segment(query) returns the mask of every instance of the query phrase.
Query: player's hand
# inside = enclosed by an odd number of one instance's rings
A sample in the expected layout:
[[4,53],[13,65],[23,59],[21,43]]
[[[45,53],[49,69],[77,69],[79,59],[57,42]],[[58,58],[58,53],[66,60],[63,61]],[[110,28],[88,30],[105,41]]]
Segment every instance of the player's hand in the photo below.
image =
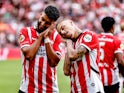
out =
[[62,41],[65,46],[67,46],[67,42],[66,44],[67,39],[63,38],[62,37]]
[[49,37],[54,29],[56,24],[57,23],[53,22],[50,27],[49,27],[44,31],[45,33],[44,34],[44,38]]
[[66,44],[71,45],[73,44],[71,43],[73,43],[71,39],[67,39],[66,42]]
[[44,37],[44,34],[47,32],[44,31],[40,33],[39,36],[40,37]]

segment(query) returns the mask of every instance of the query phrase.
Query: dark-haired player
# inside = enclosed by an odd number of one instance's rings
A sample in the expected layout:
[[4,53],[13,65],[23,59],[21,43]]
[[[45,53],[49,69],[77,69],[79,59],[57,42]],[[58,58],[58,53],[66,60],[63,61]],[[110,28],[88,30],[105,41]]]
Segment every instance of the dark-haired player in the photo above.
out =
[[104,89],[105,93],[118,93],[119,91],[119,78],[118,63],[122,64],[124,67],[124,61],[122,57],[123,56],[122,53],[123,53],[121,47],[120,48],[121,42],[118,38],[113,35],[114,31],[115,21],[113,17],[106,16],[108,17],[104,17],[101,22],[102,27],[104,31],[104,33],[102,33],[99,35],[100,49],[100,62],[99,67],[101,68],[102,80],[104,85]]
[[56,7],[49,5],[51,6],[47,6],[43,12],[41,14],[36,27],[26,27],[21,30],[19,34],[19,41],[21,49],[22,55],[22,79],[20,88],[19,93],[57,93],[59,92],[58,88],[56,71],[56,67],[61,57],[61,49],[60,51],[61,38],[60,36],[55,29],[54,30],[56,20],[58,19],[60,15],[58,10]]

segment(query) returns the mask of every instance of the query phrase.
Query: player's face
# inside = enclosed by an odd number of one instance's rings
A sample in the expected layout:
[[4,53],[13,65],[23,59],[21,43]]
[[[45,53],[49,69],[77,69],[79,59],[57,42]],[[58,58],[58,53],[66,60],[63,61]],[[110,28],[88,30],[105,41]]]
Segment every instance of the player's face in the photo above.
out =
[[57,26],[57,30],[60,35],[64,38],[69,39],[73,39],[74,37],[74,30],[73,26],[70,21],[66,20],[68,21],[63,21],[58,24]]
[[45,30],[51,25],[52,21],[53,20],[49,19],[47,15],[43,12],[40,16],[40,17],[37,24],[37,29],[39,33],[43,32]]

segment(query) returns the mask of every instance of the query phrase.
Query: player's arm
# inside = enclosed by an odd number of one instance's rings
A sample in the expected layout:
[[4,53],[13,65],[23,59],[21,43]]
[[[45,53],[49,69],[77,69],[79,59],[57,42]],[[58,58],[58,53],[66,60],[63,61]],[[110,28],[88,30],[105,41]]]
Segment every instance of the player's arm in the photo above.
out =
[[45,42],[46,51],[49,64],[51,65],[49,66],[55,67],[58,63],[60,61],[61,55],[60,54],[55,52],[52,46],[51,42],[50,41],[49,43],[49,38],[44,39],[47,40],[48,40],[48,42]]
[[[54,67],[59,63],[61,56],[58,52],[57,54],[56,52],[53,48],[50,40],[49,37],[55,27],[55,23],[51,23],[53,24],[48,28],[46,33],[44,35],[44,39],[46,50],[48,61],[50,66],[53,67]],[[60,39],[61,38],[58,38],[58,42],[61,42]],[[55,46],[57,47],[60,45]],[[56,43],[55,41],[54,43]]]
[[123,66],[124,68],[124,64],[123,53],[123,48],[120,40],[118,39],[115,40],[115,45],[116,49],[120,52],[116,52],[115,55],[117,62]]
[[72,41],[71,40],[67,40],[67,48],[69,59],[72,61],[74,61],[79,58],[84,54],[87,52],[89,51],[82,45],[79,45],[79,47],[75,49],[73,48]]
[[29,46],[22,47],[21,50],[27,60],[33,60],[41,44],[43,37],[43,33],[41,33],[36,40],[37,41],[33,41],[35,42],[33,43]]
[[120,53],[115,53],[115,57],[116,57],[118,63],[122,65],[124,68],[124,64],[123,53],[122,53],[118,52]]
[[63,70],[65,75],[67,76],[71,75],[70,74],[71,63],[67,53],[65,55]]

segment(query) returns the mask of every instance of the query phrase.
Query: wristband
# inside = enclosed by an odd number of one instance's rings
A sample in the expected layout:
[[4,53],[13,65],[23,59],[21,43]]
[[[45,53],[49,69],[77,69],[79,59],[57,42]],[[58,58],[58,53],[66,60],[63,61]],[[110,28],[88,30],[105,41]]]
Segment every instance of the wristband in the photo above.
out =
[[44,39],[44,43],[51,43],[51,41],[48,37]]

